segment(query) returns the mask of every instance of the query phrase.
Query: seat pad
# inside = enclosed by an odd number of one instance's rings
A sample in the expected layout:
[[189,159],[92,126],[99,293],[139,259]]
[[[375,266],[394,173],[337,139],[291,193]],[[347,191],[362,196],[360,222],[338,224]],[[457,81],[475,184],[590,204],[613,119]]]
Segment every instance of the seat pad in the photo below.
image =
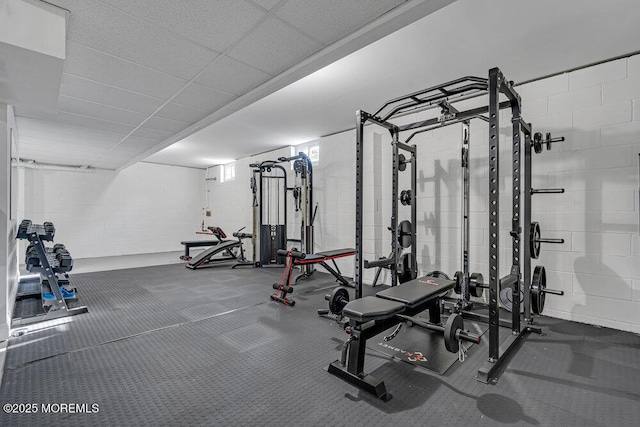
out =
[[401,303],[372,296],[369,296],[351,301],[344,307],[343,314],[350,318],[361,322],[365,322],[373,320],[381,320],[389,318],[404,311],[405,309],[405,305]]

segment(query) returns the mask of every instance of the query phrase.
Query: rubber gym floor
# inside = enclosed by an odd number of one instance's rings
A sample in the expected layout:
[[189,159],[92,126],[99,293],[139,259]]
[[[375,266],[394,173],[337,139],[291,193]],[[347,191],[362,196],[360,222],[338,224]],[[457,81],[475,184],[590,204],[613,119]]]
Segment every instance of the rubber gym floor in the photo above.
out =
[[254,269],[232,270],[224,266],[192,271],[179,264],[72,275],[82,303],[89,307],[89,313],[55,322],[10,341],[0,394],[1,403],[97,403],[98,413],[64,414],[41,413],[16,415],[0,413],[0,426],[64,425],[151,426],[285,425],[289,426],[466,425],[630,426],[640,420],[640,337],[634,334],[543,317],[538,319],[546,334],[530,336],[512,358],[496,386],[477,382],[474,375],[488,354],[482,345],[471,350],[466,362],[456,364],[442,376],[369,351],[366,370],[383,379],[394,398],[385,403],[325,372],[326,366],[340,356],[340,347],[347,335],[332,321],[318,316],[315,309],[326,306],[323,288],[332,284],[332,276],[320,273],[295,287],[295,308],[270,301],[271,284],[280,279],[281,269]]

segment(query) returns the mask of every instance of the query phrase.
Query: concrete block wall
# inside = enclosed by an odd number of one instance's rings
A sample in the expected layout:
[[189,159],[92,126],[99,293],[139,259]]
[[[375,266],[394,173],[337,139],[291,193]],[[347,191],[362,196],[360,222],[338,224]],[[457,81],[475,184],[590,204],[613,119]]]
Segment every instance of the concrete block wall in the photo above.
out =
[[17,219],[27,218],[37,223],[52,221],[56,228],[55,242],[64,243],[75,258],[84,258],[173,251],[183,250],[180,241],[196,239],[195,231],[200,229],[205,201],[205,170],[145,163],[138,163],[118,173],[103,171],[85,173],[63,170],[33,169],[23,168],[23,200]]

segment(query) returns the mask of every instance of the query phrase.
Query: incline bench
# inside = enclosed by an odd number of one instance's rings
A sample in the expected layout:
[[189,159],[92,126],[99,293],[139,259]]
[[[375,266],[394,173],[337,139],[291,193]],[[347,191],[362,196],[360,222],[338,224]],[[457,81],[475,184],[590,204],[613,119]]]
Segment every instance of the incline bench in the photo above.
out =
[[[341,311],[349,318],[350,336],[343,347],[341,360],[334,361],[328,368],[329,372],[385,401],[390,399],[391,395],[387,392],[383,381],[363,372],[365,359],[367,340],[402,322],[408,322],[415,326],[444,333],[445,343],[448,350],[454,352],[459,351],[459,342],[462,340],[479,343],[481,337],[465,332],[461,316],[457,314],[450,316],[445,326],[441,326],[440,297],[455,286],[455,281],[426,276],[380,291],[374,296],[369,296],[348,302]],[[426,310],[429,310],[429,322],[412,317]]]
[[216,245],[224,242],[227,236],[220,227],[209,226],[208,229],[211,232],[195,232],[201,234],[208,234],[215,236],[218,240],[196,240],[182,241],[181,244],[185,247],[184,251],[184,255],[179,258],[186,261],[191,261],[190,248],[195,247],[208,247]]
[[[294,266],[299,265],[319,264],[335,277],[343,286],[353,287],[353,284],[342,275],[334,259],[355,255],[355,249],[351,248],[339,249],[315,253],[316,254],[307,254],[294,250],[287,251],[282,249],[277,252],[278,255],[287,257],[284,271],[280,283],[274,283],[273,288],[277,291],[271,295],[271,299],[291,306],[295,305],[295,301],[286,295],[293,292],[291,280]],[[335,269],[326,263],[330,260],[333,262]]]

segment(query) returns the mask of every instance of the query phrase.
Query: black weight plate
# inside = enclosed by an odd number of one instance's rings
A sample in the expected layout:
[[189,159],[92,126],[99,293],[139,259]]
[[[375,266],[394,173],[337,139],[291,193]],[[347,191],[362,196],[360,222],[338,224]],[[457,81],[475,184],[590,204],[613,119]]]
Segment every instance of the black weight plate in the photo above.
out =
[[406,158],[404,154],[398,154],[398,169],[399,171],[403,171],[406,170]]
[[462,290],[461,287],[462,283],[464,279],[464,276],[462,271],[456,271],[454,275],[455,286],[454,287],[454,291],[456,294],[460,294]]
[[331,313],[336,314],[341,314],[344,308],[349,301],[349,296],[348,292],[346,288],[338,287],[333,290],[330,295],[329,304],[329,308]]
[[[511,312],[512,310],[512,304],[513,298],[512,300],[513,289],[510,287],[506,287],[501,290],[499,294],[499,298],[501,307],[505,309],[506,311]],[[524,311],[524,306],[523,302],[524,298],[524,294],[522,290],[520,292],[520,312],[523,313]]]
[[427,277],[441,278],[442,279],[450,280],[449,276],[445,273],[437,270],[435,270],[426,274]]
[[540,315],[544,309],[545,304],[546,294],[544,291],[546,288],[546,271],[543,266],[537,265],[534,270],[531,288],[531,309],[536,315]]
[[481,298],[485,289],[480,285],[484,285],[484,281],[482,273],[472,273],[470,276],[470,296]]
[[415,267],[416,263],[412,253],[409,252],[402,255],[397,265],[397,275],[399,283],[404,283],[414,279],[417,277],[417,271]]
[[463,319],[460,314],[452,314],[447,320],[444,331],[445,348],[450,352],[455,353],[459,352],[459,342],[458,338],[456,334],[458,330],[463,330],[464,326]]
[[538,259],[540,254],[540,246],[541,246],[539,241],[541,236],[539,222],[532,222],[530,226],[530,251],[532,259]]
[[398,228],[398,244],[403,248],[407,248],[411,246],[412,240],[412,226],[411,222],[407,220],[404,220],[399,223]]

